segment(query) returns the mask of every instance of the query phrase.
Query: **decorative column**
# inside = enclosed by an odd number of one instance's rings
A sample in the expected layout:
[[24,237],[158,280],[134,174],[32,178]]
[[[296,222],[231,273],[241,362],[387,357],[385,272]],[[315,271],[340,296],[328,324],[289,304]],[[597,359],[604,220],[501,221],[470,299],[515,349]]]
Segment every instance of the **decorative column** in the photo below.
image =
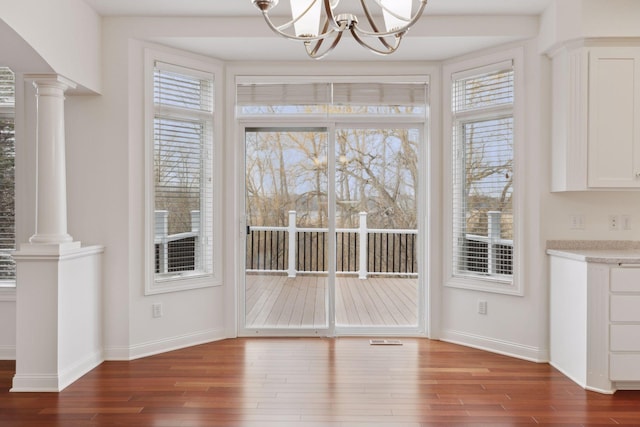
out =
[[65,157],[64,93],[67,89],[77,87],[74,83],[58,75],[33,75],[24,77],[32,79],[37,92],[37,170],[36,231],[29,241],[34,244],[58,244],[72,242],[72,238],[67,232],[66,166]]
[[[36,89],[37,117],[26,117],[25,126],[37,127],[37,141],[25,140],[26,144],[35,144],[37,150],[36,185],[36,233],[13,254],[16,264],[17,289],[16,312],[16,368],[11,392],[58,392],[102,362],[102,255],[104,248],[100,246],[83,247],[67,233],[67,213],[64,112],[64,91],[75,86],[71,81],[57,75],[27,75],[24,80],[32,81]],[[25,99],[25,104],[34,103],[34,99]]]

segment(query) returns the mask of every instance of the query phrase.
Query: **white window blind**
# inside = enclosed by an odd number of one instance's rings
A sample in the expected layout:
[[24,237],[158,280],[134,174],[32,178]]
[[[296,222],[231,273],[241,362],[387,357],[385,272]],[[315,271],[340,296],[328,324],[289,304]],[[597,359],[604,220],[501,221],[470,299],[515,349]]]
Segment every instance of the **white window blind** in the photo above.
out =
[[374,105],[397,106],[424,106],[426,103],[426,84],[422,83],[333,83],[333,103],[337,105],[348,105],[365,106]]
[[155,240],[155,265],[156,281],[198,275],[210,275],[213,269],[212,236],[213,195],[212,190],[213,90],[213,75],[160,62],[156,62],[154,69],[154,137],[153,162],[155,211],[154,220]]
[[0,67],[0,284],[15,284],[15,264],[10,253],[15,249],[15,144],[14,121],[14,104],[15,84],[14,75],[11,70],[5,67]]
[[[372,114],[379,113],[424,113],[426,109],[427,95],[427,83],[394,83],[390,82],[338,83],[319,83],[265,83],[237,84],[236,99],[239,114],[265,114],[272,113],[276,114],[287,113],[291,114],[310,113],[331,113],[335,114],[366,113]],[[402,107],[400,111],[395,111],[392,107]]]
[[514,224],[513,207],[513,134],[514,72],[510,63],[497,65],[488,69],[484,68],[478,75],[468,71],[464,76],[454,76],[452,97],[453,115],[454,178],[453,199],[453,275],[507,280],[511,280],[513,273]]
[[246,106],[303,105],[327,105],[330,101],[330,85],[323,83],[266,83],[262,84],[239,84],[237,87],[237,97],[236,101],[238,106]]

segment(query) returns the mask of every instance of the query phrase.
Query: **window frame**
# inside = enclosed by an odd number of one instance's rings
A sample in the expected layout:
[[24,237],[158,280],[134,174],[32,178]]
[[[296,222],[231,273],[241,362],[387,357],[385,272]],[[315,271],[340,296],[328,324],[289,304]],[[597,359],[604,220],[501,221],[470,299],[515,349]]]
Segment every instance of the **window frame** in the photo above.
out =
[[[0,104],[0,119],[9,119],[13,121],[14,131],[14,163],[15,161],[16,150],[15,143],[15,121],[16,117],[15,100],[15,92],[16,76],[14,72],[14,98],[12,104]],[[9,280],[0,280],[0,290],[5,289],[11,290],[15,289],[16,285],[16,278],[15,276],[16,272],[14,269],[14,278]],[[17,246],[17,241],[15,233],[15,216],[14,217],[14,251]],[[14,177],[14,206],[15,204],[15,179]],[[15,162],[14,167],[15,169]]]
[[[220,108],[222,101],[221,79],[222,81],[222,66],[215,61],[174,54],[157,49],[148,48],[144,49],[144,68],[145,90],[144,96],[145,116],[145,234],[144,242],[145,250],[145,295],[149,295],[218,286],[222,284],[221,238],[222,234],[221,188],[222,151],[220,141],[222,142]],[[213,107],[210,122],[212,129],[208,134],[207,149],[202,160],[208,163],[205,167],[209,169],[208,176],[212,181],[207,195],[201,187],[201,200],[209,199],[210,212],[203,212],[201,222],[211,221],[209,238],[211,242],[211,272],[189,273],[179,273],[163,276],[156,275],[155,225],[155,191],[154,168],[155,144],[155,120],[158,115],[178,119],[186,119],[178,112],[171,116],[171,108],[157,107],[154,101],[154,73],[156,61],[168,65],[175,70],[193,71],[193,74],[206,74],[212,76]],[[194,111],[194,116],[202,116],[204,113]]]
[[[524,139],[524,69],[523,65],[524,57],[523,48],[519,47],[448,64],[443,67],[443,75],[446,81],[443,99],[443,141],[446,148],[443,153],[444,161],[444,180],[446,190],[443,196],[444,208],[443,256],[444,286],[449,287],[520,296],[524,295],[521,270],[522,247],[521,240],[525,230],[523,185],[520,177],[525,176],[524,168],[525,164],[522,158]],[[456,115],[460,124],[481,120],[510,116],[513,120],[513,186],[512,207],[514,222],[513,230],[512,275],[481,276],[460,274],[454,271],[455,202],[454,196],[455,176],[454,158],[458,142],[453,140]],[[512,63],[514,74],[514,100],[513,105],[489,107],[480,112],[471,111],[454,114],[453,103],[453,90],[454,80],[470,76],[499,70],[507,60]]]

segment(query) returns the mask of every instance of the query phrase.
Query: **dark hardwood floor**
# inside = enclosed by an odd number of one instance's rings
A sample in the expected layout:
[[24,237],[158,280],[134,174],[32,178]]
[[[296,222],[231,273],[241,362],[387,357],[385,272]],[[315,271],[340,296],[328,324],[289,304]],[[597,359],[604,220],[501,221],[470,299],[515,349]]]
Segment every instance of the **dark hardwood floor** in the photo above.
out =
[[640,392],[620,391],[613,395],[603,395],[583,390],[547,364],[536,364],[437,341],[403,338],[401,346],[371,346],[366,338],[252,338],[221,341],[129,362],[106,362],[60,393],[9,393],[15,364],[9,361],[0,361],[0,426],[156,426],[160,427],[217,426],[428,426],[435,425],[504,426],[527,425],[640,425]]

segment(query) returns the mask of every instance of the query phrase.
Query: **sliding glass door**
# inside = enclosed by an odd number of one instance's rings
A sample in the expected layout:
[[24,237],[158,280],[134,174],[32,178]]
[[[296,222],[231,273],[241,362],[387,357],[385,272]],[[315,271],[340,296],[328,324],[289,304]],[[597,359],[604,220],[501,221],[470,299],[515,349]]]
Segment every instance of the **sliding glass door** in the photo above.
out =
[[294,329],[329,330],[328,304],[329,228],[328,193],[328,141],[326,128],[290,127],[286,128],[265,127],[245,129],[245,182],[246,254],[244,300],[244,326],[249,329]]
[[245,127],[245,209],[246,227],[245,280],[242,292],[243,330],[276,333],[296,332],[326,335],[335,333],[418,330],[422,313],[419,280],[419,250],[418,201],[421,130],[417,127],[359,125],[355,126],[330,123],[322,127],[282,126]]
[[392,127],[344,127],[336,129],[335,138],[335,189],[336,255],[335,303],[336,327],[361,328],[417,328],[419,315],[418,262],[418,220],[417,200],[419,176],[420,131],[416,128]]

